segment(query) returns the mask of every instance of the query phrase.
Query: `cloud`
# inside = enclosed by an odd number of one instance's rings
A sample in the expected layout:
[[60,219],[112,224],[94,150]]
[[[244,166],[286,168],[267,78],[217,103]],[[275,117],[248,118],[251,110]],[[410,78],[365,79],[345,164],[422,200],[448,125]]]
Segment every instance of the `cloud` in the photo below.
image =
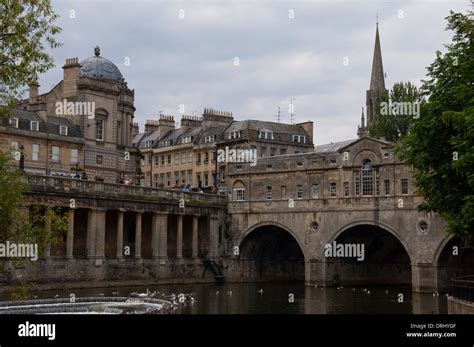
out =
[[[450,38],[450,33],[444,31],[449,10],[466,11],[469,5],[468,1],[335,1],[268,2],[246,1],[112,1],[98,0],[76,1],[53,1],[54,8],[61,16],[58,24],[64,29],[59,38],[64,46],[52,52],[58,67],[50,71],[40,80],[43,93],[62,78],[62,66],[66,58],[78,56],[82,60],[93,55],[93,46],[100,45],[102,56],[117,64],[131,88],[135,89],[135,120],[142,125],[146,119],[157,116],[159,111],[177,115],[179,104],[185,104],[186,113],[201,112],[205,106],[231,111],[236,119],[255,119],[276,121],[277,107],[281,107],[282,121],[289,122],[288,105],[290,98],[295,97],[295,122],[311,120],[315,122],[315,143],[321,144],[355,137],[370,78],[375,34],[375,15],[378,11],[384,68],[387,73],[386,87],[398,81],[411,81],[418,84],[435,55]],[[240,66],[234,66],[234,57],[239,57]],[[343,66],[344,57],[349,58],[349,65]],[[130,59],[130,66],[124,65],[125,57]],[[289,10],[294,11],[294,19],[289,18]],[[184,10],[184,18],[179,18],[180,10]],[[71,19],[71,9],[76,17]]]

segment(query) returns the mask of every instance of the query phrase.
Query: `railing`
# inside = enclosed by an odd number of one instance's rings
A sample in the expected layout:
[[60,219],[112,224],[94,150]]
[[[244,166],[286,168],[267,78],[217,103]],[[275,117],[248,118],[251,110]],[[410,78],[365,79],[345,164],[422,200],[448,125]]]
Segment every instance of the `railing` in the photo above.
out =
[[467,276],[455,278],[451,279],[452,296],[457,299],[469,302],[474,302],[474,275],[470,275],[472,276]]
[[28,175],[25,180],[31,187],[32,191],[36,192],[40,191],[72,193],[78,193],[90,195],[95,195],[119,197],[121,196],[126,197],[155,199],[176,200],[183,199],[191,203],[201,203],[222,206],[226,203],[227,197],[211,194],[192,192],[183,192],[160,188],[127,185],[84,180],[62,177],[38,175]]

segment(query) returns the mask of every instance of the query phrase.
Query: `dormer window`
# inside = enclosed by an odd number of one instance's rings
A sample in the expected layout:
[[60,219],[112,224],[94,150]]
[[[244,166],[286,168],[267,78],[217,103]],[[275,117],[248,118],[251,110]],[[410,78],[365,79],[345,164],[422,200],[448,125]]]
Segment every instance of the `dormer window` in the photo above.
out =
[[164,143],[164,147],[167,147],[171,145],[171,140],[165,140]]
[[187,137],[183,137],[183,139],[182,143],[191,143],[192,137],[190,136],[185,136]]
[[31,121],[30,124],[30,130],[35,131],[39,131],[39,122],[37,121]]
[[18,128],[19,122],[18,118],[10,118],[10,125],[14,128]]
[[68,127],[66,126],[60,126],[59,129],[59,134],[62,135],[67,136],[68,132]]
[[293,142],[300,143],[305,143],[305,136],[303,135],[293,135]]
[[153,140],[146,140],[144,146],[145,144],[145,148],[151,148],[153,146],[154,142]]
[[274,139],[273,132],[269,131],[259,131],[259,138],[262,139],[269,139],[273,140]]
[[206,136],[205,139],[205,143],[207,143],[214,142],[215,140],[216,135],[209,135],[211,136]]
[[233,139],[240,138],[241,136],[241,132],[239,131],[233,131],[229,133],[229,139]]

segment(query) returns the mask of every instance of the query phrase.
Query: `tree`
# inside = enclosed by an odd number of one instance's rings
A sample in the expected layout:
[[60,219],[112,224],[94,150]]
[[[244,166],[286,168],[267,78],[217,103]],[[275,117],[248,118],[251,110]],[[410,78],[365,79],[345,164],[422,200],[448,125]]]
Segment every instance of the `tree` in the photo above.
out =
[[58,17],[52,9],[50,0],[1,0],[0,5],[0,105],[8,106],[2,110],[10,113],[16,102],[21,96],[28,85],[36,83],[40,74],[45,72],[54,66],[54,60],[45,50],[45,46],[53,49],[62,45],[56,41],[54,36],[62,30],[53,24]]
[[[412,111],[410,114],[399,113],[401,114],[395,114],[391,112],[387,113],[381,112],[381,109],[376,109],[377,113],[375,120],[369,127],[369,132],[371,136],[378,137],[384,137],[389,141],[396,142],[407,134],[413,117],[415,116]],[[382,95],[380,101],[381,103],[385,102],[394,105],[401,103],[422,103],[423,97],[415,85],[410,82],[398,82],[394,84],[392,89],[389,94]]]
[[449,232],[456,234],[468,245],[474,245],[474,57],[474,31],[473,10],[465,14],[451,12],[447,19],[447,29],[454,32],[451,44],[445,44],[446,53],[436,52],[436,59],[427,69],[428,80],[422,82],[421,93],[427,97],[427,102],[422,105],[420,118],[413,120],[409,135],[403,138],[398,151],[407,164],[412,166],[417,190],[425,198],[419,209],[425,211],[437,212],[446,222]]

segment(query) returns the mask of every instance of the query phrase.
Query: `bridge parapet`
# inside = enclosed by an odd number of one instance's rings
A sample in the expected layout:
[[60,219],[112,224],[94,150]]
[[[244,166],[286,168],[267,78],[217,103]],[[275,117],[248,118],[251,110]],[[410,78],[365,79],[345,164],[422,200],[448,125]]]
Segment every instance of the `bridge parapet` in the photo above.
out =
[[38,175],[28,175],[25,179],[25,183],[29,184],[31,193],[54,193],[75,194],[125,199],[129,197],[136,199],[138,198],[150,201],[164,200],[168,200],[176,202],[181,199],[192,204],[222,206],[227,202],[227,197],[212,194],[174,191],[168,189],[126,185],[100,182],[101,181],[92,181],[61,177]]
[[229,202],[228,207],[229,213],[266,212],[284,213],[289,212],[331,211],[346,211],[369,210],[416,210],[417,206],[422,202],[422,198],[415,195],[402,195],[400,196],[368,197],[325,198],[327,199],[295,199],[247,201],[239,201]]

